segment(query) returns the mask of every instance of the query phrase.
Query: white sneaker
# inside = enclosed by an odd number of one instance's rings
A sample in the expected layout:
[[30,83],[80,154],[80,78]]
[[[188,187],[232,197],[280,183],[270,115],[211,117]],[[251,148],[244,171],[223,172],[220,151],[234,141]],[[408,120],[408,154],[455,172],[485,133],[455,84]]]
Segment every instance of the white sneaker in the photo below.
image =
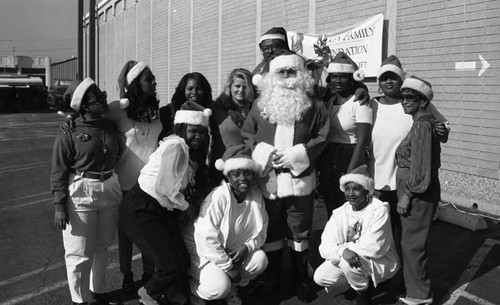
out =
[[239,296],[237,286],[233,285],[231,285],[231,289],[229,294],[226,298],[226,301],[227,305],[242,305],[242,301]]
[[147,292],[143,285],[138,291],[138,296],[140,297],[139,302],[140,304],[149,305],[158,305],[158,304]]
[[190,305],[206,305],[206,301],[194,293],[190,292],[192,293],[189,293],[189,297]]

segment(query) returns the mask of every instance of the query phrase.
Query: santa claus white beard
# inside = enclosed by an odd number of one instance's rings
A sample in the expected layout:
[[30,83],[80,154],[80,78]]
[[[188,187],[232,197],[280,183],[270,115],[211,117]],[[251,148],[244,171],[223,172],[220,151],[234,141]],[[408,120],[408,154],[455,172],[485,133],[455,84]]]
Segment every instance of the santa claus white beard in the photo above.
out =
[[262,116],[267,119],[272,123],[276,123],[280,125],[292,125],[296,121],[300,121],[307,110],[311,107],[312,103],[309,96],[313,89],[314,81],[306,72],[298,71],[295,77],[284,78],[276,74],[269,73],[263,77],[259,85],[261,92],[257,102]]

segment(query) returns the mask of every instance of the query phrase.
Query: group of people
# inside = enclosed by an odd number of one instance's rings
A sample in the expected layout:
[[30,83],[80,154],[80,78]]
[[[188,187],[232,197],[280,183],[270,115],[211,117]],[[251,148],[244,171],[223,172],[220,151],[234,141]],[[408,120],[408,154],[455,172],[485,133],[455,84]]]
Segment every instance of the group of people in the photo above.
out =
[[[376,77],[383,96],[370,100],[357,64],[341,51],[324,67],[291,51],[284,28],[272,28],[261,36],[260,45],[264,60],[251,72],[241,67],[230,72],[222,94],[214,102],[210,84],[201,72],[188,73],[182,77],[169,104],[160,108],[156,93],[156,79],[150,68],[143,62],[127,61],[119,76],[120,100],[110,102],[92,79],[88,78],[69,87],[66,96],[75,112],[60,129],[55,141],[52,160],[51,189],[54,195],[55,224],[63,233],[68,282],[73,304],[86,304],[92,298],[98,304],[118,304],[105,290],[105,273],[107,250],[118,230],[120,270],[123,274],[122,290],[126,293],[135,292],[132,258],[133,243],[142,253],[143,271],[138,292],[141,304],[205,304],[206,300],[226,299],[229,305],[242,304],[238,291],[251,282],[269,291],[278,288],[284,248],[289,247],[294,287],[299,300],[310,303],[315,297],[313,281],[331,291],[341,293],[351,288],[357,291],[357,304],[371,304],[372,287],[392,278],[403,285],[396,289],[405,304],[431,304],[433,300],[427,269],[426,241],[439,198],[440,141],[446,142],[449,131],[446,120],[432,105],[433,92],[430,83],[414,76],[407,78],[398,59],[394,55],[385,59]],[[329,219],[322,236],[319,253],[326,260],[311,276],[309,258],[316,188],[324,201]],[[322,87],[318,76],[326,72],[327,87]]]

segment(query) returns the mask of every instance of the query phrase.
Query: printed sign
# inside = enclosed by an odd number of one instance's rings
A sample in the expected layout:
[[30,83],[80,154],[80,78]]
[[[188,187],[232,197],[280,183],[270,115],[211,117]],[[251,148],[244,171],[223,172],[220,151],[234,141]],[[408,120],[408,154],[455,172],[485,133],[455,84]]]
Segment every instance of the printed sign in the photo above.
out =
[[365,73],[365,76],[375,76],[381,64],[382,56],[383,14],[379,14],[347,28],[323,35],[314,35],[298,33],[290,31],[287,32],[290,48],[298,53],[308,58],[320,61],[327,65],[330,56],[332,58],[339,52],[344,52],[354,61],[358,64],[359,68]]

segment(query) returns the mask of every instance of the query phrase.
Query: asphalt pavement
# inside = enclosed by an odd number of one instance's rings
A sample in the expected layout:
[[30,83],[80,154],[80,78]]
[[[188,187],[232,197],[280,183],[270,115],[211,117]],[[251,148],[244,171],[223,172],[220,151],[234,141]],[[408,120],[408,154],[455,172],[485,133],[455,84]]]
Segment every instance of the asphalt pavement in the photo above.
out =
[[[14,114],[0,114],[0,305],[29,304],[71,304],[64,264],[64,253],[61,234],[53,225],[53,211],[49,189],[50,159],[53,141],[59,126],[65,119],[54,113],[18,113]],[[500,227],[499,222],[487,219],[488,229],[474,232],[439,220],[435,221],[431,231],[429,243],[429,271],[433,287],[435,304],[459,305],[478,304],[500,304]],[[285,266],[282,271],[282,280],[277,291],[251,294],[244,301],[244,305],[257,304],[300,304],[291,286],[289,263],[285,252]],[[107,286],[112,295],[122,300],[126,304],[137,304],[136,296],[125,296],[120,290],[122,277],[118,269],[117,243],[110,247]],[[337,296],[329,295],[317,287],[318,297],[310,304],[354,304],[354,300],[348,300],[342,295]],[[316,202],[313,244],[317,245],[326,219],[323,204]],[[374,300],[375,304],[396,304],[385,297],[385,286],[381,285],[375,292]],[[133,263],[136,280],[140,279],[141,271],[140,255],[135,249]],[[315,251],[310,260],[313,268],[323,262]]]

